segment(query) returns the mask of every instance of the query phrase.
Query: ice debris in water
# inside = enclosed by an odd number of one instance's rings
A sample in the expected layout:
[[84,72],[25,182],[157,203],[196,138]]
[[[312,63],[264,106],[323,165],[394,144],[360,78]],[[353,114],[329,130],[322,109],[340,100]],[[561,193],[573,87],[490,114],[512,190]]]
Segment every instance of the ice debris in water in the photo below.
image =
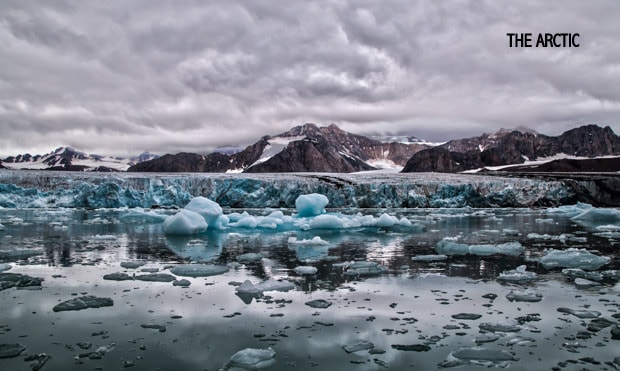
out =
[[570,314],[582,319],[587,319],[598,318],[601,314],[600,312],[591,310],[579,310],[563,307],[557,308],[558,312]]
[[574,283],[577,288],[590,288],[594,287],[601,286],[601,284],[597,282],[581,278],[575,278]]
[[448,255],[443,255],[432,254],[428,255],[420,255],[412,257],[413,262],[414,261],[442,261],[448,259]]
[[200,196],[192,198],[188,204],[183,208],[186,210],[192,211],[201,215],[209,226],[215,227],[216,221],[223,213],[221,206],[216,202],[204,197]]
[[25,349],[26,351],[26,347],[21,344],[17,343],[10,344],[6,343],[4,344],[0,344],[0,359],[8,358],[12,358],[17,356],[21,354]]
[[110,298],[102,298],[91,295],[86,295],[81,297],[77,297],[60,303],[53,307],[53,312],[68,311],[74,311],[86,309],[91,308],[97,308],[104,307],[113,306],[113,300]]
[[620,210],[616,209],[596,208],[590,208],[577,215],[571,218],[572,220],[580,221],[578,220],[601,222],[601,221],[608,222],[620,221]]
[[516,269],[507,271],[500,273],[497,279],[501,281],[512,282],[524,282],[533,281],[537,279],[536,273],[532,272],[526,271],[526,265],[519,265]]
[[509,361],[516,361],[519,359],[507,351],[503,350],[480,347],[463,347],[449,354],[447,361],[442,361],[437,365],[441,368],[445,368],[471,364],[476,365],[483,365],[489,367],[507,367]]
[[305,302],[305,305],[312,307],[312,308],[323,309],[330,307],[333,303],[323,299],[316,299],[309,301]]
[[593,281],[602,281],[604,277],[602,273],[596,272],[588,272],[581,269],[575,268],[566,268],[562,270],[562,275],[568,279],[573,280],[577,278],[581,278]]
[[222,274],[228,272],[229,268],[225,266],[217,265],[188,264],[182,264],[174,267],[170,269],[170,272],[178,276],[197,277],[201,277],[212,276]]
[[585,211],[589,209],[593,208],[593,206],[589,204],[581,203],[580,202],[574,205],[565,205],[554,208],[548,208],[545,213],[554,214],[563,214],[569,216],[575,216],[581,214]]
[[158,213],[154,211],[150,210],[146,211],[142,208],[138,208],[130,211],[128,213],[121,216],[120,220],[124,222],[135,222],[158,223],[163,222],[167,217],[166,215]]
[[164,233],[174,235],[188,235],[200,233],[207,231],[208,225],[204,218],[198,213],[188,210],[181,210],[173,216],[169,216],[164,222],[163,225]]
[[236,258],[237,261],[244,263],[255,262],[260,261],[263,257],[264,259],[265,255],[261,253],[246,253],[244,254],[238,255]]
[[269,280],[253,284],[250,280],[246,280],[239,286],[234,290],[238,293],[247,294],[261,294],[266,291],[288,291],[295,288],[295,286],[292,282],[285,280],[280,281],[276,280]]
[[364,261],[358,261],[346,265],[348,268],[344,274],[350,276],[361,276],[378,275],[386,272],[388,269],[380,265],[376,262]]
[[352,353],[357,352],[363,350],[367,350],[372,349],[375,347],[373,343],[368,341],[363,340],[352,344],[344,345],[341,347],[348,353]]
[[302,195],[297,198],[295,202],[295,206],[298,212],[298,216],[301,217],[317,216],[321,214],[325,213],[325,207],[329,202],[328,198],[324,195],[313,193],[314,194]]
[[0,263],[0,272],[3,272],[11,269],[13,267],[10,264],[6,263]]
[[479,324],[480,331],[491,332],[518,332],[522,329],[520,326],[514,323],[490,323],[487,322]]
[[557,268],[576,268],[584,270],[596,270],[611,261],[609,257],[595,255],[584,249],[569,248],[564,250],[547,250],[546,255],[541,258],[540,262],[546,269]]
[[398,218],[384,213],[378,217],[374,217],[371,215],[364,215],[358,213],[355,215],[329,214],[324,214],[311,218],[303,218],[297,221],[295,225],[303,230],[314,229],[343,229],[364,227],[387,228],[406,228],[407,230],[416,229],[423,230],[424,226],[415,225],[405,218],[398,219]]
[[526,290],[528,291],[512,291],[505,297],[511,302],[515,301],[520,302],[538,302],[542,300],[542,294],[532,291]]
[[288,244],[299,245],[327,245],[330,243],[317,236],[316,236],[311,239],[303,239],[299,240],[295,237],[289,237],[288,240]]
[[464,255],[468,254],[485,256],[490,255],[499,254],[513,256],[519,256],[524,252],[525,248],[518,242],[511,242],[495,245],[472,245],[457,243],[449,239],[444,238],[444,239],[438,242],[435,249],[439,254],[450,255]]
[[267,367],[271,365],[275,362],[274,358],[277,353],[270,347],[266,349],[250,348],[246,348],[237,352],[232,356],[227,364],[222,368],[225,370],[236,367],[244,369],[259,369]]
[[299,275],[313,275],[317,273],[317,269],[316,267],[308,266],[299,266],[294,268],[294,272]]

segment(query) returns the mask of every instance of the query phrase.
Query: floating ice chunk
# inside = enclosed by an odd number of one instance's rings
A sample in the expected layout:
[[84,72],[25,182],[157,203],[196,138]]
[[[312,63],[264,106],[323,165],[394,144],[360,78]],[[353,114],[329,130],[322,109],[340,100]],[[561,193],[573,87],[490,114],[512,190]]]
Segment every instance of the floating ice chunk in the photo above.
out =
[[573,280],[577,278],[581,278],[594,281],[602,281],[604,277],[603,278],[603,274],[596,272],[587,272],[581,269],[573,268],[567,268],[562,270],[562,275],[568,279]]
[[509,242],[497,245],[470,245],[457,243],[447,239],[443,239],[437,243],[435,249],[439,254],[448,255],[464,255],[469,254],[486,256],[489,255],[499,254],[513,256],[519,256],[524,252],[525,248],[518,242]]
[[545,213],[554,214],[564,214],[568,216],[575,216],[580,214],[587,210],[592,208],[593,206],[588,204],[582,203],[578,203],[574,205],[567,205],[561,206],[554,208],[548,208]]
[[522,329],[519,325],[512,323],[490,323],[486,322],[480,324],[479,327],[482,331],[491,332],[518,332]]
[[603,222],[612,222],[620,220],[620,210],[616,209],[596,208],[591,208],[584,211],[580,214],[573,217],[572,216],[571,220],[581,221],[580,220],[586,221]]
[[225,273],[229,271],[229,267],[218,265],[213,265],[191,264],[185,264],[176,266],[170,269],[170,272],[178,276],[195,277],[203,277],[217,275]]
[[586,319],[597,318],[601,315],[601,313],[597,311],[587,310],[577,310],[564,307],[561,307],[557,309],[558,312],[570,314],[582,319]]
[[520,302],[538,302],[542,300],[542,294],[536,292],[530,291],[512,291],[505,297],[511,302],[515,301]]
[[229,224],[229,227],[238,228],[255,228],[257,227],[259,222],[258,221],[255,217],[249,215],[244,217],[243,217],[237,221]]
[[361,226],[361,224],[352,224],[350,220],[333,215],[328,215],[320,215],[312,219],[309,224],[309,227],[313,229],[338,229],[349,228],[355,226]]
[[303,239],[299,240],[294,237],[289,237],[288,242],[288,244],[299,245],[327,245],[330,243],[317,236],[316,236],[311,239]]
[[500,338],[500,334],[490,333],[482,333],[484,334],[480,334],[475,337],[475,341],[477,344],[494,342]]
[[451,354],[458,359],[469,361],[490,361],[494,362],[499,361],[512,361],[517,360],[513,355],[506,351],[502,350],[493,349],[480,347],[471,347],[467,348],[461,348]]
[[127,269],[136,269],[146,264],[146,262],[140,261],[127,261],[126,262],[122,262],[121,261],[120,266]]
[[294,268],[294,272],[299,275],[313,275],[317,273],[317,269],[316,267],[308,266],[299,266]]
[[260,261],[261,259],[265,257],[265,255],[261,253],[244,253],[246,254],[237,255],[236,260],[243,263],[254,262]]
[[270,347],[266,349],[246,348],[235,353],[230,359],[227,366],[223,369],[227,369],[231,367],[238,367],[244,369],[251,369],[251,370],[264,368],[270,366],[275,362],[274,358],[277,353]]
[[121,216],[120,220],[124,222],[137,222],[156,223],[160,223],[164,221],[167,217],[167,216],[156,212],[151,210],[147,211],[140,209],[135,209]]
[[448,255],[441,255],[432,254],[428,255],[420,255],[412,257],[413,262],[414,261],[442,261],[448,259]]
[[620,231],[620,225],[614,225],[608,224],[610,225],[605,225],[597,226],[596,229],[600,231]]
[[200,233],[207,231],[208,225],[203,216],[195,212],[188,210],[180,210],[177,214],[168,217],[163,224],[164,233],[174,235],[188,235]]
[[500,273],[497,279],[501,281],[514,282],[524,282],[533,281],[537,279],[536,273],[532,272],[526,271],[527,265],[521,265],[515,269],[507,271]]
[[350,276],[365,276],[378,275],[387,272],[387,268],[380,265],[376,262],[364,261],[358,261],[348,265],[348,268],[344,274]]
[[574,284],[579,288],[590,288],[594,287],[601,286],[601,284],[597,282],[581,278],[577,278],[574,280]]
[[395,217],[391,216],[387,214],[383,213],[374,221],[373,225],[377,227],[389,227],[399,223],[399,220]]
[[229,222],[234,223],[235,223],[244,218],[249,217],[250,217],[250,214],[246,211],[242,212],[244,213],[232,213],[227,215],[228,219],[229,217]]
[[25,346],[19,343],[3,343],[5,344],[0,344],[0,359],[11,358],[16,357],[22,353],[26,348]]
[[204,197],[200,196],[192,198],[188,204],[183,208],[186,210],[192,211],[201,215],[209,226],[215,227],[215,223],[218,218],[223,215],[222,209],[218,203]]
[[13,267],[10,264],[6,263],[0,263],[0,272],[3,272],[11,269]]
[[547,269],[559,267],[564,268],[577,268],[585,270],[596,270],[611,261],[609,257],[595,255],[584,249],[569,248],[565,250],[548,250],[545,256],[541,258],[540,263]]
[[269,280],[261,282],[254,284],[249,280],[245,280],[240,286],[236,287],[235,292],[243,294],[261,294],[266,291],[288,291],[295,288],[295,286],[292,282],[285,280],[280,281],[278,280]]
[[317,299],[305,302],[305,305],[312,307],[312,308],[323,309],[330,307],[332,304],[332,302],[322,299]]
[[135,279],[138,280],[148,282],[171,282],[176,280],[176,278],[172,275],[165,273],[150,273],[152,274],[147,274],[139,275],[135,276]]
[[107,235],[101,235],[97,234],[91,238],[93,239],[91,240],[100,241],[113,241],[117,239],[117,236],[109,234]]
[[97,308],[104,307],[113,306],[113,300],[110,298],[102,298],[90,295],[86,295],[81,297],[77,297],[60,303],[53,307],[53,312],[68,311],[74,311],[86,309],[91,308]]
[[325,207],[329,202],[328,198],[324,195],[313,193],[314,194],[302,195],[296,198],[295,204],[299,217],[316,216],[325,213]]
[[503,235],[508,236],[518,236],[521,234],[518,230],[514,229],[503,229],[502,232]]
[[363,340],[352,344],[344,345],[342,347],[347,353],[351,353],[363,350],[367,350],[372,349],[375,347],[373,343],[368,341]]
[[4,231],[5,230],[5,226],[0,223],[0,231]]

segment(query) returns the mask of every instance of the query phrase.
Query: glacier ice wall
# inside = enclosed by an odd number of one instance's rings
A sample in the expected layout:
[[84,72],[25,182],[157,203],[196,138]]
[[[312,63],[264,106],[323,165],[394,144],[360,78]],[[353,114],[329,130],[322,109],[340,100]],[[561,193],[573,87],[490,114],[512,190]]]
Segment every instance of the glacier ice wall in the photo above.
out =
[[357,208],[414,207],[509,207],[554,206],[584,201],[596,204],[590,197],[583,197],[584,186],[574,187],[571,182],[473,175],[426,173],[392,174],[152,174],[126,173],[75,173],[63,172],[2,170],[0,174],[0,206],[5,208],[26,207],[64,207],[101,208],[171,206],[184,207],[194,196],[203,196],[215,201],[224,207],[241,208],[285,207],[294,208],[297,197],[303,194],[316,193],[327,196],[331,208],[353,207]]

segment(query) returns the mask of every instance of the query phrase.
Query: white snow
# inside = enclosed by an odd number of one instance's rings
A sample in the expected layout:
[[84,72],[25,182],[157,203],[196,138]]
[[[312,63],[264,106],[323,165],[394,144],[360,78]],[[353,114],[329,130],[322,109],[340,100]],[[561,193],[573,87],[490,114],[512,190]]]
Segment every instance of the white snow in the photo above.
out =
[[176,235],[188,235],[200,233],[207,231],[208,225],[202,215],[192,211],[184,209],[172,216],[170,216],[163,222],[163,229],[165,234]]
[[546,255],[539,260],[543,266],[548,269],[559,267],[564,268],[577,268],[585,270],[596,270],[611,261],[609,257],[595,255],[584,249],[569,248],[565,250],[550,250],[546,251]]
[[296,198],[295,204],[299,217],[316,216],[325,213],[325,207],[329,202],[328,198],[321,194],[312,193],[314,194],[302,195]]
[[496,166],[488,166],[481,168],[468,170],[461,172],[466,174],[469,173],[476,173],[484,169],[494,171],[506,169],[511,167],[524,166],[529,166],[540,165],[556,160],[564,159],[581,160],[591,159],[610,158],[617,158],[618,156],[613,155],[593,157],[576,156],[560,153],[555,155],[547,157],[540,157],[535,160],[527,160],[522,163],[512,164]]
[[264,148],[262,153],[258,160],[251,164],[248,168],[267,161],[274,156],[281,152],[287,147],[289,143],[306,139],[306,136],[298,136],[294,137],[273,137],[268,140],[268,145]]

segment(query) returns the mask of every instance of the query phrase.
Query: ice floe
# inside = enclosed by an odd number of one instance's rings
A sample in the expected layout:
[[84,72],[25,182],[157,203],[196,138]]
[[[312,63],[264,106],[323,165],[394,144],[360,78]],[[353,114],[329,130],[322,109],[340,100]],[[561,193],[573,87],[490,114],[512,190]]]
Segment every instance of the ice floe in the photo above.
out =
[[190,264],[185,264],[176,266],[170,269],[170,272],[177,276],[198,277],[202,277],[218,275],[228,272],[229,270],[228,266],[216,265]]
[[311,239],[302,239],[300,240],[295,237],[289,237],[288,240],[288,244],[297,245],[304,245],[308,246],[319,245],[327,245],[330,243],[329,242],[322,239],[318,236],[316,236]]
[[527,271],[527,265],[521,265],[516,268],[517,269],[505,271],[499,274],[497,279],[501,281],[510,282],[527,282],[537,280],[537,275],[535,272]]
[[540,260],[541,264],[547,269],[558,268],[576,268],[584,270],[596,270],[609,262],[611,258],[604,256],[598,256],[591,253],[585,249],[570,248],[563,250],[546,250],[545,255]]
[[497,254],[513,256],[520,256],[526,249],[518,242],[511,242],[495,245],[488,245],[484,244],[482,245],[472,244],[472,245],[457,243],[448,239],[440,240],[435,247],[437,253],[445,255],[464,255],[468,254],[485,256]]
[[76,311],[91,308],[97,308],[104,307],[113,306],[113,301],[111,298],[103,297],[98,297],[91,295],[84,295],[86,296],[77,297],[60,303],[53,307],[53,312],[70,311]]
[[543,296],[542,294],[529,290],[524,291],[512,291],[505,296],[511,302],[515,301],[518,302],[538,302],[542,300]]
[[164,233],[174,235],[190,235],[200,233],[207,231],[208,225],[203,216],[195,212],[188,210],[181,210],[173,216],[169,216],[164,222],[163,225]]

